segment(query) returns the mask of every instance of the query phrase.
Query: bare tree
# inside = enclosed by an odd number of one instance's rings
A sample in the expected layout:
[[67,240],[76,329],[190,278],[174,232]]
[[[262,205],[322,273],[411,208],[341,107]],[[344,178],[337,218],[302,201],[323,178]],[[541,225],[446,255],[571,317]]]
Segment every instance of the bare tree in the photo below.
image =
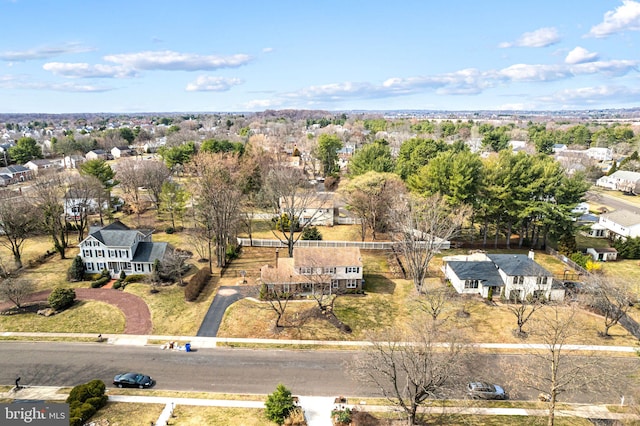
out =
[[609,331],[625,317],[633,305],[634,299],[630,290],[630,284],[622,279],[594,275],[590,278],[587,286],[589,290],[585,295],[590,308],[603,317],[604,329],[600,334],[604,337],[610,337]]
[[442,330],[427,321],[418,321],[403,331],[396,329],[391,329],[371,339],[371,346],[363,354],[358,356],[352,365],[351,370],[355,377],[364,384],[380,390],[386,399],[404,411],[409,426],[414,425],[418,419],[418,407],[429,398],[438,398],[447,396],[452,389],[460,386],[461,379],[467,375],[468,359],[468,349],[455,333]]
[[[286,215],[290,226],[280,225],[273,232],[277,239],[287,246],[289,257],[293,257],[294,246],[301,236],[304,229],[313,224],[314,220],[320,215],[320,208],[310,208],[323,206],[328,201],[328,194],[318,192],[308,184],[303,172],[299,169],[279,164],[269,171],[266,178],[266,186],[272,195],[272,199],[280,209],[281,214]],[[305,211],[312,212],[305,216]]]
[[40,211],[22,195],[16,196],[5,194],[4,198],[0,200],[0,228],[3,232],[0,235],[0,244],[12,251],[11,252],[17,269],[22,268],[22,253],[26,240],[35,234],[41,221],[40,216]]
[[340,192],[343,196],[347,204],[347,209],[353,212],[361,221],[361,238],[363,242],[368,228],[371,232],[372,240],[376,240],[376,232],[384,231],[391,226],[391,211],[398,201],[399,197],[406,192],[404,184],[397,175],[389,173],[380,173],[372,171],[354,178],[341,188]]
[[465,205],[457,207],[451,207],[440,194],[435,194],[425,198],[410,195],[396,205],[394,212],[394,238],[406,264],[406,268],[413,280],[416,290],[422,294],[424,281],[427,275],[429,263],[433,257],[442,247],[443,243],[458,234],[464,221],[470,216],[471,208]]
[[451,292],[446,288],[438,288],[426,292],[418,299],[419,307],[420,309],[428,314],[435,323],[448,302]]
[[177,281],[179,286],[183,286],[183,275],[188,268],[186,264],[187,259],[191,258],[191,253],[183,250],[175,249],[169,251],[161,261],[159,267],[159,272],[161,277],[165,277]]
[[[540,295],[538,291],[541,290],[540,286],[534,284],[535,288],[523,288],[523,293],[525,294],[520,295],[520,292],[512,292],[512,294],[519,294],[519,297],[511,297],[507,305],[508,311],[515,316],[517,324],[516,334],[520,337],[525,337],[526,335],[523,329],[524,325],[531,319],[535,312],[543,308],[545,300],[544,299],[544,295]],[[523,286],[527,286],[527,284],[523,284]]]
[[35,289],[33,282],[25,279],[10,277],[8,277],[0,281],[0,300],[8,300],[15,304],[16,308],[21,308],[25,300]]
[[223,268],[226,264],[226,252],[228,247],[238,243],[233,239],[240,217],[240,208],[242,196],[242,192],[238,185],[241,175],[241,170],[237,157],[232,155],[201,153],[194,157],[189,166],[191,173],[198,177],[193,182],[193,192],[197,206],[208,230],[212,231],[215,238],[215,247],[217,266]]
[[33,191],[31,193],[34,200],[34,204],[40,211],[42,219],[41,227],[51,238],[55,249],[59,254],[61,259],[65,259],[65,252],[69,245],[69,239],[67,221],[67,217],[64,210],[63,199],[65,184],[63,177],[59,174],[40,173],[32,187]]
[[78,242],[83,241],[88,225],[88,218],[91,213],[98,212],[102,218],[102,211],[108,204],[107,200],[108,194],[99,179],[90,175],[81,175],[71,178],[68,184],[68,189],[65,193],[64,200],[66,206],[66,210],[73,210],[71,217],[74,223],[78,233]]
[[176,217],[182,219],[186,207],[186,203],[189,197],[185,189],[178,183],[172,181],[168,181],[163,183],[160,195],[160,205],[159,210],[169,213],[172,226],[175,230],[175,221]]
[[116,176],[123,193],[123,198],[129,205],[132,210],[137,216],[139,220],[141,214],[145,208],[145,201],[142,196],[141,188],[147,186],[141,170],[141,164],[144,162],[137,161],[133,158],[129,158],[120,161],[117,165],[116,172]]
[[619,375],[615,372],[604,368],[603,360],[594,355],[572,355],[567,353],[566,346],[572,343],[577,343],[577,338],[580,334],[581,325],[576,320],[576,305],[571,305],[568,310],[556,305],[546,309],[544,314],[535,318],[530,334],[535,336],[542,344],[542,349],[532,351],[530,364],[524,364],[520,371],[521,379],[527,386],[540,392],[548,406],[548,426],[554,426],[556,407],[560,395],[566,392],[576,390],[582,392],[586,392],[594,387],[602,389]]
[[167,182],[171,175],[170,171],[164,162],[153,160],[139,162],[138,168],[144,183],[148,190],[151,200],[155,205],[158,210],[160,207],[160,203],[161,195],[164,183]]
[[276,284],[272,285],[265,284],[263,283],[260,288],[258,297],[259,299],[267,302],[271,310],[276,314],[275,327],[277,329],[281,329],[284,325],[280,323],[283,318],[289,302],[294,297],[294,293],[286,286]]

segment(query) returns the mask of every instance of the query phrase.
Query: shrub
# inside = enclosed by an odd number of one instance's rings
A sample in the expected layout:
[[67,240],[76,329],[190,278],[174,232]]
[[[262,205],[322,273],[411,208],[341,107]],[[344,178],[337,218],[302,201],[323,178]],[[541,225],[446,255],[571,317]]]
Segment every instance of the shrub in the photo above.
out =
[[129,283],[133,283],[142,282],[146,279],[146,275],[142,274],[131,274],[133,275],[126,276],[126,277],[123,282],[128,284]]
[[288,390],[283,384],[278,384],[277,388],[272,394],[268,395],[267,399],[265,402],[265,415],[267,419],[280,425],[282,425],[291,412],[295,407],[293,397],[290,390]]
[[70,411],[70,426],[81,426],[101,408],[106,405],[108,398],[105,394],[106,387],[103,381],[99,380],[93,380],[87,383],[75,386],[71,391],[66,401],[69,405]]
[[211,270],[207,267],[206,267],[199,270],[192,276],[189,282],[185,287],[185,299],[188,301],[195,301],[211,278]]
[[94,273],[95,274],[84,274],[84,280],[87,281],[94,281],[100,278],[103,275]]
[[175,231],[176,230],[172,227],[168,227],[165,229],[165,233],[168,234],[173,234]]
[[305,228],[302,233],[301,238],[303,240],[322,240],[322,236],[320,232],[317,227],[313,226],[312,226]]
[[75,289],[55,288],[51,293],[48,298],[48,302],[51,308],[57,311],[61,311],[68,308],[74,303],[76,296]]
[[584,254],[580,252],[576,252],[572,254],[571,253],[570,259],[580,266],[584,268],[585,268],[588,261],[591,260],[591,256]]
[[126,277],[126,272],[125,274],[124,270],[121,270],[121,271],[119,275],[119,280],[123,281]]
[[103,286],[108,283],[111,279],[109,276],[102,276],[102,277],[92,282],[91,285],[92,288],[98,288]]
[[121,280],[117,280],[113,285],[112,288],[118,290],[116,289],[120,289],[122,286],[122,282]]
[[67,272],[67,281],[73,282],[82,281],[84,277],[84,267],[82,259],[78,254],[73,260]]

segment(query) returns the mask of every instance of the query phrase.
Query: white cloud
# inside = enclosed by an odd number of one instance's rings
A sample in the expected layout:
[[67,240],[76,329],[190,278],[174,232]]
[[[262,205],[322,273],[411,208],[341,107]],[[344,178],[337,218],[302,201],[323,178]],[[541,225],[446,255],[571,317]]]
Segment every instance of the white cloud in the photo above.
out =
[[309,86],[294,92],[284,93],[274,98],[286,99],[287,103],[303,100],[307,103],[334,103],[347,100],[360,99],[386,98],[419,94],[430,92],[440,95],[477,95],[490,88],[511,83],[523,83],[527,82],[542,83],[567,79],[583,75],[603,75],[609,77],[622,76],[638,68],[639,61],[621,60],[597,61],[573,64],[516,64],[502,69],[482,71],[474,68],[430,76],[400,77],[392,77],[378,84],[366,82],[346,82]]
[[229,56],[203,55],[192,54],[169,51],[146,51],[136,53],[109,55],[104,57],[104,60],[120,64],[128,68],[140,70],[162,70],[197,71],[239,67],[248,63],[253,59],[249,56],[244,54],[237,54]]
[[266,47],[262,49],[262,52],[265,53],[269,53],[274,51],[274,48],[270,47]]
[[540,101],[552,104],[562,103],[567,106],[582,106],[586,104],[590,105],[595,104],[601,104],[610,101],[618,103],[621,102],[636,102],[640,101],[640,90],[622,86],[594,86],[572,89],[567,89],[556,92],[549,96],[539,98]]
[[500,79],[515,81],[552,81],[566,78],[572,74],[567,67],[562,65],[525,64],[515,64],[495,72],[495,76]]
[[94,50],[94,49],[84,46],[78,43],[70,43],[60,46],[48,46],[37,48],[20,51],[10,51],[0,52],[0,60],[21,62],[31,60],[46,59],[67,54],[85,53]]
[[92,85],[71,83],[71,82],[62,83],[40,82],[35,82],[23,77],[20,78],[14,77],[8,78],[0,78],[0,88],[10,90],[14,89],[29,90],[47,90],[63,92],[92,93],[104,92],[114,90],[114,87]]
[[558,43],[561,39],[556,28],[552,27],[544,27],[531,32],[524,33],[519,39],[514,42],[504,42],[499,44],[499,48],[520,47],[546,47]]
[[130,69],[120,66],[104,65],[102,64],[92,65],[85,63],[69,63],[51,62],[43,64],[43,69],[57,75],[74,78],[128,78],[135,77],[137,74],[135,70]]
[[598,53],[594,52],[591,52],[579,46],[569,52],[565,59],[565,63],[570,64],[576,64],[595,61],[598,60]]
[[613,34],[627,30],[636,31],[640,30],[640,3],[632,0],[623,0],[623,4],[612,11],[607,11],[602,22],[592,27],[587,35],[592,37],[601,38],[609,36]]
[[189,83],[186,87],[186,91],[214,91],[221,92],[230,90],[234,86],[242,84],[244,82],[237,78],[229,78],[206,76],[200,76],[193,82]]

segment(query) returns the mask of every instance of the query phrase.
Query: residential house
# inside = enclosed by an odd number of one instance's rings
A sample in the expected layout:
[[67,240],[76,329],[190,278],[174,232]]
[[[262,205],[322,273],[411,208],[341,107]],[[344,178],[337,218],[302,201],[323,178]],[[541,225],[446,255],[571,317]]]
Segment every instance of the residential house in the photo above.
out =
[[609,213],[605,213],[600,216],[599,224],[605,228],[606,228],[606,237],[613,239],[619,239],[634,238],[640,236],[640,214],[628,210],[620,209]]
[[[490,254],[478,253],[468,256],[453,256],[445,257],[443,268],[446,277],[459,294],[479,294],[486,299],[490,294],[494,297],[502,296],[508,299],[515,300],[530,296],[543,297],[549,300],[552,296],[553,275],[539,264],[535,262],[532,250],[529,255],[517,254]],[[553,294],[554,299],[560,298],[564,295]]]
[[[98,212],[99,201],[92,197],[89,197],[84,193],[72,187],[65,195],[64,200],[64,210],[67,217],[74,218],[78,218],[82,213],[91,214]],[[108,203],[106,199],[106,193],[104,199],[102,202],[104,211],[108,208]]]
[[127,275],[134,274],[151,274],[156,260],[162,260],[170,253],[171,249],[167,242],[152,242],[152,230],[144,229],[132,229],[117,220],[116,222],[103,227],[91,227],[88,236],[80,244],[80,253],[85,269],[89,273],[98,273],[106,268],[114,278],[119,276],[120,272],[124,271]]
[[[335,211],[333,194],[328,192],[318,192],[316,197],[311,198],[307,197],[303,202],[300,198],[295,198],[295,208],[296,214],[299,218],[299,222],[302,227],[308,223],[312,226],[334,226],[334,220]],[[287,213],[287,208],[282,197],[280,200],[280,214]]]
[[595,160],[600,162],[607,161],[611,161],[613,158],[613,153],[612,149],[604,147],[593,147],[587,149],[586,152],[588,157]]
[[73,169],[77,168],[83,163],[86,161],[86,158],[80,155],[69,155],[65,157],[61,160],[61,164],[63,168],[68,169]]
[[640,173],[630,171],[618,170],[608,176],[603,176],[596,181],[596,186],[604,187],[604,188],[626,192],[636,193],[640,192]]
[[592,257],[594,261],[613,261],[617,260],[618,251],[614,248],[608,247],[604,247],[600,248],[587,248],[586,253]]
[[115,159],[123,157],[127,157],[132,155],[132,150],[127,146],[116,146],[111,149],[111,154],[113,157]]
[[36,174],[41,171],[49,169],[52,170],[60,167],[60,162],[48,159],[35,159],[31,160],[24,164],[25,167],[31,170]]
[[22,182],[33,179],[34,175],[33,171],[23,166],[19,165],[13,165],[6,167],[0,167],[0,176],[3,176],[0,180],[0,185],[7,186],[7,185]]
[[96,149],[90,151],[85,154],[85,158],[88,160],[92,160],[101,159],[105,160],[108,159],[108,153],[105,151],[101,149]]
[[318,285],[325,289],[330,286],[331,292],[342,293],[351,291],[356,292],[362,290],[363,265],[359,247],[340,247],[336,248],[316,247],[296,247],[292,258],[280,258],[276,249],[275,265],[264,265],[260,271],[260,280],[271,290],[278,288],[282,291],[296,293],[311,293]]

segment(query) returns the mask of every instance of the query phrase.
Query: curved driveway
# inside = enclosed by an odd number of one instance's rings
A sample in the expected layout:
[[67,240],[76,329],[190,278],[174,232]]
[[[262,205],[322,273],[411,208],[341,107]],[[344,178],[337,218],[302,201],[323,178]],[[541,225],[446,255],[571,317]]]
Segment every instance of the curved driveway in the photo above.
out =
[[[117,290],[109,289],[75,288],[76,296],[77,300],[94,300],[99,301],[113,305],[120,309],[125,317],[125,327],[124,334],[139,335],[151,334],[152,326],[151,315],[148,307],[144,300],[137,296],[132,294]],[[31,294],[23,303],[39,302],[47,300],[51,290],[47,290]],[[10,303],[0,303],[0,310],[7,309],[14,305]]]

